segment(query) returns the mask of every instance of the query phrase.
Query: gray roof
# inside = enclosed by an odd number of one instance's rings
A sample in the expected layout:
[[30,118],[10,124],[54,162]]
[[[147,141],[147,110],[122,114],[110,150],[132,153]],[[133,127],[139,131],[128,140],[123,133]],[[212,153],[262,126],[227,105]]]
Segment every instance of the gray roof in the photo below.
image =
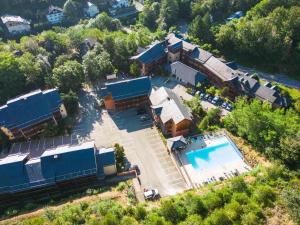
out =
[[198,47],[190,54],[190,58],[191,57],[194,59],[199,61],[203,64],[209,59],[212,57],[212,54],[209,52],[202,49]]
[[160,117],[162,122],[165,123],[169,121],[169,120],[173,120],[175,124],[177,124],[185,119],[190,120],[192,120],[192,115],[190,109],[186,106],[183,103],[179,97],[171,90],[167,88],[163,87],[162,87],[157,90],[152,90],[150,97],[151,104],[153,109],[161,109],[159,114]]
[[228,81],[233,79],[233,78],[237,77],[237,72],[234,70],[233,70],[224,63],[220,61],[220,60],[213,56],[209,58],[204,65],[204,66],[224,81]]
[[172,74],[174,74],[186,83],[188,83],[195,86],[200,82],[207,78],[207,77],[198,71],[190,67],[185,64],[181,63],[180,61],[176,61],[170,65],[171,67]]
[[4,24],[8,23],[9,22],[17,22],[26,24],[30,24],[31,23],[27,20],[19,16],[7,15],[3,16],[1,16],[1,19]]
[[179,136],[175,137],[167,139],[167,146],[169,150],[171,150],[175,148],[175,149],[179,147],[182,147],[187,145],[187,143],[186,139],[182,136]]
[[174,33],[172,33],[168,35],[167,38],[169,45],[174,45],[180,42],[182,42],[182,48],[187,51],[193,51],[196,47],[197,49],[197,46],[188,42],[177,37],[176,36]]

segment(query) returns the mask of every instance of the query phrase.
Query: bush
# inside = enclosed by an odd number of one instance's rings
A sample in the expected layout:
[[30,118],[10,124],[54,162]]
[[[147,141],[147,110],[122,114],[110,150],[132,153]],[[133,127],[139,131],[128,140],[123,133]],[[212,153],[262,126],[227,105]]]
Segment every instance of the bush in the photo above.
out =
[[285,206],[287,207],[290,214],[294,221],[300,224],[300,190],[299,186],[294,186],[296,187],[289,187],[283,190],[282,195],[281,193],[281,198]]
[[128,186],[126,182],[121,182],[117,185],[116,190],[118,191],[122,191],[126,189],[127,187],[128,189]]
[[253,195],[256,201],[262,205],[264,207],[271,206],[273,203],[276,197],[274,190],[269,186],[263,185],[265,186],[261,185],[256,187]]

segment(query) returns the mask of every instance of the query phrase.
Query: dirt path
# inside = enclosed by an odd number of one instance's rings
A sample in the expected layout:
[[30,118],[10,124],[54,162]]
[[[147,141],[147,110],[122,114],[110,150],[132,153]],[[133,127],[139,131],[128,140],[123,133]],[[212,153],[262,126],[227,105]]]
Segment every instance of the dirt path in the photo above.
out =
[[45,208],[52,210],[57,211],[71,204],[74,205],[74,204],[78,204],[82,202],[90,202],[98,200],[102,200],[113,199],[118,201],[123,204],[127,204],[127,199],[125,194],[120,192],[114,191],[110,191],[112,192],[108,192],[97,194],[98,195],[87,196],[74,200],[69,201],[59,205],[46,207],[30,212],[19,215],[12,218],[7,219],[0,221],[0,225],[15,222],[19,222],[25,219],[29,218],[42,216],[45,212]]

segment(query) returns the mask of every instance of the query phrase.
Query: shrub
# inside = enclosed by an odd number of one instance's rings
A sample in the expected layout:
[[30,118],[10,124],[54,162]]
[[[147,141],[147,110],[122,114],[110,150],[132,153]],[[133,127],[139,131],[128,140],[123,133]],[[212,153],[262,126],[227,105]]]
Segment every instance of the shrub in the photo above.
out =
[[118,191],[122,191],[126,189],[127,187],[128,189],[128,186],[126,182],[121,182],[117,185],[116,190]]
[[210,215],[205,221],[205,224],[210,225],[228,225],[232,224],[231,220],[229,218],[226,214],[224,210],[223,209],[220,209],[216,210],[212,213]]
[[300,190],[299,186],[298,186],[291,188],[291,187],[284,189],[284,191],[282,193],[281,198],[285,206],[287,207],[290,214],[294,221],[300,224]]
[[263,185],[265,186],[261,185],[257,187],[256,187],[253,195],[254,199],[264,207],[272,205],[276,197],[274,190],[269,186]]

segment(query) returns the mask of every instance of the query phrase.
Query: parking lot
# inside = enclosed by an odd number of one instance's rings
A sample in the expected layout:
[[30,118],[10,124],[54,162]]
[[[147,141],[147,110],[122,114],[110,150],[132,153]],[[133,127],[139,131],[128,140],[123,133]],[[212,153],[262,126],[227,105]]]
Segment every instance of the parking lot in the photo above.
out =
[[138,165],[141,172],[140,178],[141,182],[141,189],[146,188],[157,188],[159,191],[161,196],[171,195],[186,189],[186,184],[180,173],[168,154],[165,146],[162,141],[156,128],[152,127],[152,120],[142,121],[136,113],[136,109],[129,110],[122,112],[109,113],[105,110],[101,111],[97,110],[93,107],[96,96],[90,92],[83,92],[80,99],[81,104],[80,117],[78,118],[78,122],[74,128],[73,136],[76,136],[79,140],[94,139],[97,147],[108,147],[118,143],[125,147],[126,156],[132,165]]

